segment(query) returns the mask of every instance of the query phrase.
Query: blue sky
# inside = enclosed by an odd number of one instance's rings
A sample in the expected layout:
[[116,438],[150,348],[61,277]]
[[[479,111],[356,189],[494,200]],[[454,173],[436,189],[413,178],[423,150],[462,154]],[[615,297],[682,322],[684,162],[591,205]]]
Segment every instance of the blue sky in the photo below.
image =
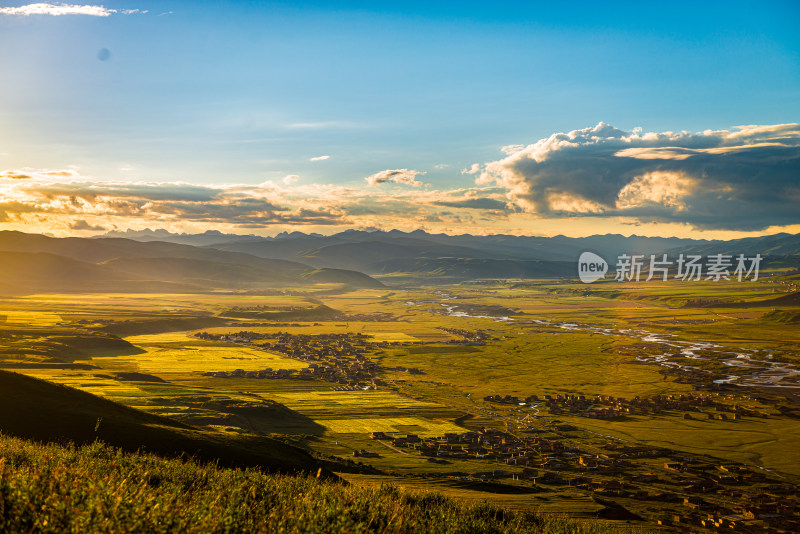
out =
[[[644,132],[719,131],[739,126],[796,123],[800,114],[800,6],[795,2],[670,3],[644,6],[639,3],[450,3],[412,2],[392,5],[360,2],[271,3],[257,2],[130,2],[103,2],[107,16],[2,13],[4,8],[24,8],[25,2],[0,2],[0,73],[0,169],[26,172],[40,182],[55,179],[47,171],[70,171],[69,183],[112,182],[211,185],[255,185],[271,182],[310,189],[285,192],[281,200],[297,214],[303,194],[313,194],[315,184],[372,192],[372,196],[409,195],[408,189],[487,197],[510,202],[508,212],[527,212],[527,219],[508,222],[508,214],[498,214],[490,227],[511,232],[551,233],[547,220],[572,219],[577,234],[587,223],[586,212],[535,209],[518,201],[507,180],[482,180],[484,192],[476,192],[476,175],[460,171],[504,159],[503,146],[533,144],[560,132],[576,131],[605,122],[627,133],[640,126]],[[694,221],[614,215],[605,221],[611,230],[623,224],[648,225],[648,232],[686,232]],[[76,220],[91,220],[91,212],[72,214],[43,211],[36,223],[60,232]],[[364,179],[385,170],[414,170],[417,184],[393,181],[371,188]],[[172,228],[197,229],[211,225],[235,230],[237,223],[223,218],[196,221],[176,216]],[[450,224],[432,211],[430,223],[445,231],[476,223],[475,213],[459,215]],[[702,227],[708,231],[762,231],[772,226],[787,226],[786,218],[746,228],[714,223]],[[350,210],[343,215],[343,227],[371,226],[375,221]],[[35,224],[8,204],[5,225]],[[249,232],[271,234],[284,229],[275,219],[264,218],[263,233],[251,222]],[[114,227],[152,225],[145,213],[114,223]],[[17,179],[5,195],[20,200]],[[400,205],[387,216],[401,216]]]

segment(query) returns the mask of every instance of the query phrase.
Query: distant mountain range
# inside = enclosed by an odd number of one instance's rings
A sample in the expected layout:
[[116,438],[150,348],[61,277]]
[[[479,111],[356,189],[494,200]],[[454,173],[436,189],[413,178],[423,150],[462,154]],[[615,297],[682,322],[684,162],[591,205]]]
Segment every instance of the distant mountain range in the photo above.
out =
[[211,231],[201,234],[172,234],[163,230],[149,230],[141,232],[125,232],[130,237],[58,238],[18,232],[0,232],[0,292],[90,290],[101,291],[194,291],[214,288],[253,289],[312,283],[330,283],[353,287],[381,287],[382,283],[369,275],[452,281],[486,278],[535,278],[574,277],[576,259],[585,251],[595,252],[612,264],[620,254],[760,254],[768,260],[790,267],[800,265],[800,235],[781,234],[727,241],[717,241],[608,234],[581,238],[496,235],[487,236],[432,234],[421,231],[347,231],[329,236],[292,232],[269,238],[226,234]]
[[411,232],[393,231],[363,231],[349,230],[329,236],[296,232],[280,234],[274,237],[242,236],[208,232],[194,236],[167,234],[163,230],[145,232],[147,240],[156,233],[166,239],[218,240],[204,247],[252,255],[263,258],[298,262],[311,266],[353,270],[373,275],[387,275],[401,273],[418,276],[459,279],[486,278],[535,278],[574,275],[574,263],[583,251],[593,251],[611,262],[621,254],[683,253],[709,255],[718,253],[751,255],[757,253],[774,258],[800,254],[800,235],[781,234],[728,241],[618,235],[614,234],[596,235],[582,238],[497,235],[490,236],[430,234],[420,230]]
[[744,254],[750,256],[758,253],[764,256],[789,256],[800,255],[800,234],[779,233],[773,235],[724,241],[706,242],[698,242],[692,245],[681,246],[679,250],[670,251],[676,253],[707,255],[716,254],[728,254],[733,255]]
[[283,232],[274,237],[264,237],[253,235],[227,234],[214,230],[209,230],[201,234],[171,233],[163,229],[129,230],[123,231],[111,231],[96,238],[121,238],[147,242],[152,241],[161,241],[182,244],[200,246],[212,245],[231,241],[254,240],[265,240],[269,241],[278,239],[310,235],[315,236],[321,236],[321,234],[304,234],[300,232]]
[[[398,230],[384,231],[369,231],[349,230],[328,236],[298,232],[282,233],[273,237],[227,234],[212,230],[201,234],[174,234],[162,229],[148,230],[141,231],[111,232],[98,238],[123,238],[146,242],[159,241],[200,246],[250,254],[265,258],[298,261],[321,267],[345,267],[349,263],[351,269],[358,265],[361,270],[371,263],[398,258],[440,258],[445,257],[557,261],[573,261],[585,250],[617,256],[621,252],[649,254],[672,248],[711,244],[715,241],[674,238],[648,237],[632,235],[628,237],[617,234],[597,235],[582,238],[499,235],[463,235],[430,234],[421,230],[403,232]],[[348,257],[353,253],[366,254],[356,259]]]
[[362,273],[331,269],[322,269],[294,261],[262,258],[250,254],[158,241],[143,242],[127,239],[54,238],[42,235],[0,231],[0,291],[10,293],[37,291],[198,291],[223,288],[234,289],[261,289],[316,282],[337,283],[353,287],[382,287],[380,282]]

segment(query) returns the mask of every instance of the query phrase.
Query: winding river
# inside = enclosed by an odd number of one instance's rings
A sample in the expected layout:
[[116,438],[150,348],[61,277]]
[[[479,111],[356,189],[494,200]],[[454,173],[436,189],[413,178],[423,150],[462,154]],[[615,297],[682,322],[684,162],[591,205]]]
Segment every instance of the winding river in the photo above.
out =
[[[435,296],[440,298],[438,304],[443,308],[441,313],[454,317],[489,319],[500,322],[511,322],[521,325],[526,324],[539,325],[573,331],[580,331],[609,336],[625,336],[662,346],[665,352],[636,356],[636,360],[685,371],[712,373],[711,371],[673,360],[677,356],[699,361],[708,361],[712,359],[699,353],[712,353],[719,356],[713,359],[731,368],[746,369],[750,372],[742,374],[732,374],[713,380],[714,383],[726,383],[743,386],[764,386],[786,388],[800,388],[800,371],[790,364],[772,360],[774,355],[761,351],[739,347],[736,351],[711,342],[683,341],[673,334],[657,333],[642,329],[626,329],[533,319],[522,319],[505,316],[478,315],[459,310],[459,306],[449,302],[458,298],[438,291]],[[409,302],[408,305],[418,305],[424,302]]]

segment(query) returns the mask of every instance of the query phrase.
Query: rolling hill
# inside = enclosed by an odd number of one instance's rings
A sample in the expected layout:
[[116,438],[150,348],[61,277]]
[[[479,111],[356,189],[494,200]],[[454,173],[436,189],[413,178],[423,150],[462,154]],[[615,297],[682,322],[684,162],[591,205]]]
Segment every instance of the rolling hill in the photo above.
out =
[[240,289],[255,289],[293,285],[303,285],[316,280],[344,285],[354,284],[358,287],[380,287],[380,283],[359,272],[336,270],[320,273],[308,265],[295,261],[263,258],[248,254],[158,241],[142,242],[126,239],[51,238],[47,236],[17,232],[0,232],[0,291],[7,293],[19,293],[49,291],[172,292],[186,292],[203,291],[213,288]]
[[98,440],[131,452],[142,450],[166,456],[194,457],[202,461],[217,462],[221,465],[261,467],[273,472],[294,473],[316,473],[321,466],[304,451],[266,437],[250,435],[244,436],[208,432],[167,418],[142,412],[75,389],[7,371],[0,371],[0,433],[41,442],[72,442],[78,444],[87,444]]
[[264,266],[227,263],[192,259],[164,257],[165,258],[117,258],[100,263],[119,272],[128,273],[137,279],[171,281],[182,281],[207,285],[220,284],[246,287],[258,284],[267,285],[283,284],[297,280],[297,276],[307,271],[306,267],[279,260],[262,260]]
[[457,280],[486,279],[495,278],[527,279],[538,278],[557,278],[574,276],[575,266],[573,262],[557,261],[494,259],[446,258],[415,258],[380,262],[374,265],[374,270],[379,273],[392,273],[399,272],[420,274],[440,278],[449,278]]
[[365,274],[356,271],[339,269],[324,268],[304,272],[300,275],[302,279],[311,283],[344,283],[353,288],[374,288],[385,287],[384,284]]
[[196,290],[198,288],[183,284],[175,284],[159,280],[147,281],[107,266],[90,263],[54,254],[42,252],[12,252],[0,251],[0,291],[7,294],[13,294],[37,292],[106,291],[113,292],[138,291],[151,292]]

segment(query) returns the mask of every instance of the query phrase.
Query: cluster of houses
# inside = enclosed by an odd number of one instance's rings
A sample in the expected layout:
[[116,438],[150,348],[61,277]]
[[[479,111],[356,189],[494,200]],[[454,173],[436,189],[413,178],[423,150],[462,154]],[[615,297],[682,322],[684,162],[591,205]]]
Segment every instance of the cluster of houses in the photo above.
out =
[[380,367],[362,354],[374,346],[382,347],[388,344],[369,341],[369,335],[355,333],[335,334],[318,334],[260,333],[249,331],[241,331],[236,333],[226,334],[211,334],[203,331],[194,335],[200,339],[236,343],[253,343],[266,350],[282,354],[294,359],[310,362],[307,368],[298,370],[268,369],[257,371],[245,371],[240,369],[228,372],[222,371],[203,373],[208,376],[219,377],[296,379],[325,381],[337,384],[342,388],[365,390],[378,388],[387,384],[377,376]]
[[204,332],[196,333],[196,337],[206,340],[245,343],[255,343],[266,349],[297,359],[313,361],[365,353],[372,347],[380,344],[369,341],[370,337],[366,334],[356,333],[304,334],[295,334],[284,332],[265,333],[244,330],[239,332],[228,334],[215,334]]
[[[610,454],[594,455],[583,452],[559,439],[534,436],[521,438],[505,432],[493,429],[485,429],[477,432],[455,433],[448,433],[441,437],[425,438],[412,434],[401,437],[394,437],[381,432],[374,432],[369,436],[373,439],[390,441],[393,446],[413,449],[424,456],[446,459],[471,459],[501,461],[509,465],[558,471],[571,469],[580,471],[593,470],[599,473],[617,473],[622,467],[629,467],[629,463],[623,458],[638,457],[632,450]],[[663,449],[643,448],[648,457],[667,455],[670,451]]]
[[585,396],[572,394],[544,395],[540,398],[536,395],[531,395],[523,399],[513,396],[491,395],[484,397],[485,401],[500,404],[510,404],[519,406],[540,403],[548,408],[551,415],[569,414],[601,419],[619,419],[631,415],[642,415],[659,414],[670,411],[683,411],[686,419],[705,418],[710,419],[737,420],[743,417],[769,417],[765,413],[734,403],[725,402],[725,395],[719,393],[705,394],[658,395],[650,397],[635,397],[631,399],[606,395]]
[[256,371],[247,371],[240,369],[229,371],[210,371],[202,375],[217,378],[283,379],[310,380],[319,380],[339,384],[332,388],[336,390],[373,390],[385,385],[384,381],[375,376],[377,368],[376,364],[359,355],[347,362],[338,361],[336,365],[329,365],[312,363],[304,369],[294,370],[279,369],[275,370],[269,368]]
[[538,436],[520,437],[494,429],[485,429],[476,432],[448,433],[440,437],[427,438],[412,434],[399,437],[376,431],[370,434],[371,439],[389,442],[396,448],[410,449],[432,460],[474,459],[506,463],[507,469],[468,474],[458,473],[450,475],[480,479],[505,477],[537,484],[570,486],[604,496],[660,503],[672,510],[671,515],[661,518],[661,524],[729,529],[733,531],[768,532],[779,530],[800,531],[800,494],[797,486],[770,479],[765,473],[751,470],[741,464],[721,463],[709,457],[689,457],[669,449],[621,444],[610,442],[601,447],[602,452],[591,452],[575,447],[560,439]]
[[699,496],[689,496],[683,498],[683,511],[664,517],[657,522],[661,525],[684,529],[700,527],[714,531],[764,533],[800,532],[800,510],[796,493],[796,486],[789,484],[771,484],[764,487],[762,491],[755,493],[739,490],[732,490],[727,493],[743,502],[740,506],[730,507],[721,506]]
[[438,327],[437,329],[459,338],[461,339],[451,340],[446,343],[453,344],[475,346],[483,346],[491,337],[488,333],[482,330],[477,330],[475,331],[462,329],[442,327]]

